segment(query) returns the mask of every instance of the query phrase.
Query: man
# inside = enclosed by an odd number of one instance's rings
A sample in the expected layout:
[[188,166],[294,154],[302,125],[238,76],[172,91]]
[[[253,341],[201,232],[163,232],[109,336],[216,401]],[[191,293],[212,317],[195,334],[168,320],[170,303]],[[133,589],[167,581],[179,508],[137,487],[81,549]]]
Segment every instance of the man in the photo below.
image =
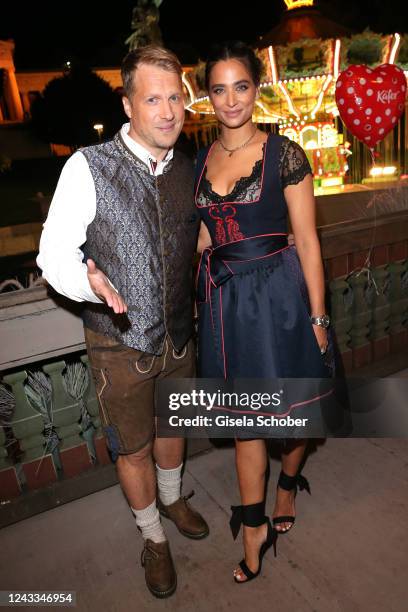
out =
[[[125,95],[123,105],[129,120],[111,141],[82,149],[74,154],[63,168],[43,231],[37,262],[48,282],[59,292],[77,301],[85,301],[84,322],[87,348],[96,383],[101,419],[108,446],[116,463],[118,476],[145,542],[142,558],[148,589],[158,597],[167,597],[176,590],[176,573],[158,512],[173,520],[183,535],[197,539],[208,536],[208,525],[180,494],[184,447],[184,439],[155,439],[153,405],[156,382],[164,377],[194,377],[195,353],[192,338],[191,269],[199,222],[193,203],[193,170],[191,162],[173,148],[183,126],[184,104],[180,63],[173,53],[155,45],[131,51],[121,64]],[[85,243],[86,265],[80,247]],[[156,504],[156,487],[160,496]]]

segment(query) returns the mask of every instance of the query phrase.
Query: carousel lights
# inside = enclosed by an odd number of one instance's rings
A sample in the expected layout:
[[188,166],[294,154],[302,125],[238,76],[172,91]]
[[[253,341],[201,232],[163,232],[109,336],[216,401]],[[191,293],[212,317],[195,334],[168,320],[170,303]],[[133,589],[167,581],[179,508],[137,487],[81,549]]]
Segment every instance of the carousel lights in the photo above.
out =
[[[283,84],[289,84],[297,82],[302,82],[320,80],[325,80],[332,75],[328,75],[324,75],[308,76],[296,78],[283,79],[275,81],[266,81],[260,84],[260,88],[269,87],[276,85]],[[196,101],[202,101],[209,98],[207,97],[197,98]]]
[[209,101],[209,97],[207,96],[204,97],[196,98],[185,108],[188,108],[194,104],[206,101]]
[[394,37],[394,44],[391,51],[389,61],[388,63],[393,64],[399,47],[401,38],[399,34],[395,32]]
[[271,118],[277,122],[282,119],[280,117],[274,113],[271,113],[269,109],[259,100],[258,101],[257,99],[256,104],[265,114],[266,115]]
[[274,52],[272,45],[268,47],[268,54],[272,75],[272,79],[274,85],[278,82],[278,73],[275,59]]
[[301,7],[309,6],[313,6],[314,2],[314,0],[284,0],[285,3],[288,9],[289,10],[290,10]]
[[333,75],[336,80],[339,74],[340,60],[340,54],[341,42],[338,38],[335,42],[334,58],[333,65]]
[[323,178],[321,182],[321,186],[324,187],[328,187],[341,186],[343,181],[342,180],[341,176],[333,176],[331,177]]
[[194,93],[192,88],[185,73],[186,72],[183,72],[182,77],[182,81],[186,88],[190,97],[190,100],[194,100]]
[[[318,142],[315,140],[310,140],[304,145],[304,149],[307,150],[319,149],[318,148]],[[319,153],[321,153],[318,150],[318,157],[320,157]]]
[[291,98],[285,86],[280,82],[279,81],[278,85],[285,97],[290,111],[293,115],[295,115],[298,120],[300,117],[299,113],[297,111],[294,106]]
[[286,79],[281,80],[277,82],[277,84],[281,83],[288,84],[296,82],[302,82],[314,80],[325,80],[329,75],[317,75],[315,76],[297,77]]
[[397,170],[397,166],[375,166],[370,169],[369,175],[373,177],[384,176],[391,176],[395,174]]
[[324,95],[330,84],[333,78],[332,75],[328,75],[323,85],[320,93],[315,107],[312,111],[312,119],[320,109],[323,101]]

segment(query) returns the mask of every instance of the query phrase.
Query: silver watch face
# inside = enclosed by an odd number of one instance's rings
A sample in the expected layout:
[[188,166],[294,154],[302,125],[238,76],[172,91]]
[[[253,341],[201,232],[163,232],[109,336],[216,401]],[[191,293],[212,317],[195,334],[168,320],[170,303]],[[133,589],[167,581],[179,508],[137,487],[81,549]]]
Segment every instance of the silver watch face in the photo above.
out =
[[328,315],[321,315],[323,316],[315,317],[311,317],[311,320],[313,324],[320,326],[324,328],[328,328],[330,324],[330,319]]
[[330,319],[328,315],[324,315],[320,318],[321,324],[324,328],[328,328],[330,324]]

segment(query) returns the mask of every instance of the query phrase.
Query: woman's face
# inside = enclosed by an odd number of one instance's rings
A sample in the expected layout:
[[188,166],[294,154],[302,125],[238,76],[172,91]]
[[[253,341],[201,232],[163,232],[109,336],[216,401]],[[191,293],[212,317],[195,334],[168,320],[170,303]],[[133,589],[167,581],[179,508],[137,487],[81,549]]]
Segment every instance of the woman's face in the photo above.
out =
[[254,106],[257,93],[257,89],[245,65],[240,61],[236,59],[229,59],[227,60],[221,60],[214,65],[210,72],[209,85],[209,94],[217,119],[228,128],[238,128],[252,118]]

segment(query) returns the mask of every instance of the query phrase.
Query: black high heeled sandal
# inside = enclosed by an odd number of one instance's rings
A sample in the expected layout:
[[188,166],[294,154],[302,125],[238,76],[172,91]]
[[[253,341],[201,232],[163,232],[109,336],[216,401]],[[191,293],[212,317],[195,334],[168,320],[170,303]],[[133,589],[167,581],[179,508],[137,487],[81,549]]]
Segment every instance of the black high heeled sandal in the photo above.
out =
[[230,526],[234,540],[235,540],[240,530],[241,524],[251,527],[258,527],[267,522],[267,537],[261,546],[258,557],[259,563],[257,572],[252,572],[245,562],[245,558],[240,561],[239,566],[246,577],[246,580],[239,580],[234,576],[235,583],[245,583],[257,577],[261,571],[263,558],[267,550],[273,545],[275,558],[276,556],[276,547],[277,533],[272,526],[269,517],[265,516],[265,501],[254,504],[237,506],[231,506],[232,514],[230,521]]
[[[310,495],[311,493],[309,483],[305,477],[300,474],[293,476],[288,475],[281,470],[278,481],[277,486],[287,491],[295,490],[295,498],[298,490],[306,490]],[[283,530],[276,530],[278,534],[285,534],[291,529],[295,521],[295,516],[291,515],[281,515],[273,518],[273,525],[275,529],[278,524],[287,522],[292,524],[291,526]]]

